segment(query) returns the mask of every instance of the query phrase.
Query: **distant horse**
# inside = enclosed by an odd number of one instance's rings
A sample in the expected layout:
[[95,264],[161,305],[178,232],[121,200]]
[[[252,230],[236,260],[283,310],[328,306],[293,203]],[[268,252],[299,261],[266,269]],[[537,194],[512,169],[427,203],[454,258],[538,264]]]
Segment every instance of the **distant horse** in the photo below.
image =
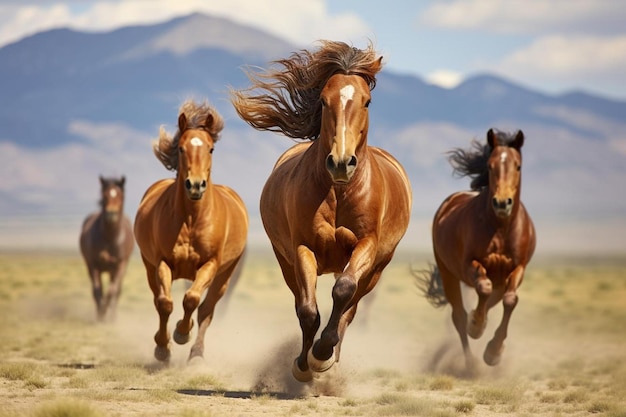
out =
[[[168,361],[171,354],[169,345],[170,337],[167,327],[168,320],[173,308],[171,292],[172,281],[181,278],[191,280],[193,284],[186,290],[182,304],[184,311],[183,319],[177,322],[173,337],[178,344],[188,343],[193,325],[192,315],[196,308],[199,327],[196,340],[190,351],[189,359],[203,356],[205,333],[213,318],[215,305],[227,290],[231,276],[237,267],[246,245],[248,226],[247,211],[240,197],[231,189],[223,185],[212,184],[210,177],[213,151],[223,126],[223,119],[211,106],[188,101],[181,106],[178,122],[178,130],[173,138],[161,127],[159,140],[154,143],[153,149],[156,156],[166,168],[177,172],[175,179],[164,179],[155,183],[146,191],[138,208],[135,221],[135,234],[147,275],[148,283],[154,295],[154,303],[159,316],[159,327],[154,338],[156,345],[154,356],[161,361]],[[201,297],[206,290],[206,295],[201,303]]]
[[[371,45],[363,51],[341,42],[322,41],[319,50],[312,52],[305,50],[274,62],[279,68],[248,75],[253,84],[249,89],[231,92],[231,99],[240,117],[256,129],[279,132],[291,138],[310,140],[291,147],[278,160],[262,191],[260,209],[263,223],[286,282],[295,297],[295,307],[302,332],[302,350],[292,366],[293,377],[302,382],[311,381],[314,372],[325,372],[339,359],[341,344],[347,327],[354,318],[359,300],[374,288],[408,226],[411,208],[411,187],[404,169],[389,153],[367,145],[369,96],[376,83],[375,75],[382,69],[382,57],[377,57]],[[336,281],[332,290],[333,306],[328,324],[314,345],[314,339],[321,323],[316,298],[317,276],[334,272]]]
[[[427,277],[423,277],[427,296],[433,305],[445,305],[448,301],[452,307],[452,320],[460,337],[468,370],[473,371],[474,363],[467,337],[480,338],[486,327],[488,310],[502,300],[504,309],[502,320],[493,338],[486,347],[483,358],[488,365],[496,365],[500,361],[511,315],[518,302],[517,290],[522,282],[525,270],[535,250],[536,238],[533,222],[521,201],[521,148],[524,142],[524,135],[522,131],[510,134],[490,129],[487,134],[487,145],[473,141],[474,150],[455,149],[451,153],[450,160],[457,174],[471,177],[471,191],[454,193],[443,202],[436,212],[432,227],[433,245],[436,265]],[[468,315],[464,309],[460,282],[475,288],[478,295],[477,307]]]
[[[93,297],[95,301],[97,312],[97,318],[101,321],[105,319],[108,311],[110,311],[110,319],[115,320],[117,303],[121,292],[122,283],[134,246],[134,242],[132,226],[130,221],[123,211],[125,178],[123,175],[120,179],[99,177],[101,190],[100,212],[90,214],[83,222],[80,237],[80,249],[86,264],[91,281]],[[102,277],[103,273],[108,273],[110,282],[106,294],[103,298],[103,288]]]

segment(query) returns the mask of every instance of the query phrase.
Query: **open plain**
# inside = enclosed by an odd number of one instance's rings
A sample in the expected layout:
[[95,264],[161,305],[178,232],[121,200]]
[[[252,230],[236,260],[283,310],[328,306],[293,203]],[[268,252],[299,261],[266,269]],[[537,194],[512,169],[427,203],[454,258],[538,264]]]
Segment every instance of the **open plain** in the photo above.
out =
[[[242,275],[226,305],[223,300],[207,333],[204,361],[186,362],[190,347],[174,345],[170,366],[162,366],[152,357],[157,318],[142,266],[136,251],[125,279],[116,323],[97,323],[88,277],[78,251],[39,252],[3,252],[0,256],[0,417],[16,416],[25,417],[169,416],[180,417],[239,416],[589,416],[626,417],[626,257],[547,256],[539,254],[531,263],[519,292],[520,301],[513,315],[502,363],[493,369],[481,362],[477,374],[468,377],[464,371],[460,343],[451,323],[449,307],[434,309],[419,293],[411,270],[427,269],[430,254],[398,253],[372,294],[365,299],[345,337],[340,364],[308,385],[294,381],[289,370],[299,348],[300,333],[291,295],[283,281],[274,257],[267,250],[250,250]],[[321,276],[317,289],[323,326],[330,311],[332,276]],[[478,359],[500,318],[501,308],[493,308],[483,339],[469,341]],[[176,282],[170,329],[180,317],[183,282]]]

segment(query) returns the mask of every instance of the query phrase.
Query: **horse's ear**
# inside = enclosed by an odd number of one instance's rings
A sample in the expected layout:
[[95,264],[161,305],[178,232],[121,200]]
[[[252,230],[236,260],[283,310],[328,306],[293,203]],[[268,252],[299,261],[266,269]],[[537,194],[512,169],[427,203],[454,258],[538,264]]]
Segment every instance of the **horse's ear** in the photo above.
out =
[[181,133],[185,131],[187,127],[187,120],[186,116],[184,112],[182,112],[179,116],[178,120],[178,124],[179,132],[181,132]]
[[214,117],[212,113],[210,111],[207,115],[205,122],[205,126],[207,129],[211,129],[213,125],[214,121]]
[[123,189],[125,184],[125,176],[122,176],[119,182],[119,187]]
[[103,176],[101,175],[99,175],[99,179],[101,186],[104,186],[105,184],[105,180]]
[[495,137],[496,135],[493,129],[489,129],[489,130],[487,133],[487,142],[489,146],[489,147],[493,149],[495,147],[496,143]]
[[518,130],[518,131],[515,138],[512,143],[511,146],[519,151],[523,145],[524,141],[524,134],[522,130]]

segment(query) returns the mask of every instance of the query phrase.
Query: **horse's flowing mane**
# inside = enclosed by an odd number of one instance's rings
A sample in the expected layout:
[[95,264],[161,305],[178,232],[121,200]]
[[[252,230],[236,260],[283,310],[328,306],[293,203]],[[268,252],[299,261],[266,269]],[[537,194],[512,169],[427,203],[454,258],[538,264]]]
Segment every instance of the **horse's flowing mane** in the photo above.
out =
[[[184,113],[187,118],[187,129],[204,129],[209,133],[216,143],[219,139],[219,135],[225,125],[223,119],[215,109],[205,101],[199,104],[191,100],[186,100],[179,109],[179,115]],[[177,169],[178,161],[178,145],[182,132],[178,129],[173,137],[161,126],[159,132],[159,138],[153,142],[153,152],[166,169],[173,171]],[[206,126],[207,117],[212,114],[212,122],[210,126]]]
[[239,91],[231,90],[231,100],[239,116],[255,129],[280,132],[291,138],[298,139],[314,140],[320,135],[321,121],[321,103],[319,99],[321,91],[330,77],[335,74],[358,75],[364,78],[372,91],[376,84],[376,75],[382,68],[382,58],[378,57],[370,41],[366,49],[361,50],[342,42],[322,40],[320,49],[313,51],[303,50],[292,54],[289,58],[273,61],[274,67],[266,70],[260,69],[254,73],[249,67],[245,71],[252,84],[249,88]]
[[[453,168],[453,174],[462,177],[467,176],[471,178],[470,189],[478,191],[489,186],[489,177],[488,162],[493,148],[487,143],[483,144],[474,139],[471,143],[471,149],[456,148],[449,152],[449,161]],[[511,146],[516,138],[516,133],[512,134],[500,131],[493,129],[495,143],[500,146]]]

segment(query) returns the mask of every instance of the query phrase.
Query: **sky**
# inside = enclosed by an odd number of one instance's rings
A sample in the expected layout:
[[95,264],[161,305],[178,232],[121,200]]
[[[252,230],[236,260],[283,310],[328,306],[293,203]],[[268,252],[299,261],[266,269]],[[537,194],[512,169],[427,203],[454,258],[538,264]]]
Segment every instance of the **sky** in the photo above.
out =
[[581,91],[626,102],[626,7],[618,0],[299,0],[235,0],[219,1],[195,0],[0,0],[0,47],[42,30],[64,27],[87,31],[105,31],[128,25],[151,24],[196,12],[215,15],[265,30],[303,48],[313,47],[318,39],[342,40],[362,48],[370,39],[383,57],[387,70],[415,75],[431,83],[446,87],[453,87],[466,78],[480,73],[492,73],[528,88],[551,94]]

